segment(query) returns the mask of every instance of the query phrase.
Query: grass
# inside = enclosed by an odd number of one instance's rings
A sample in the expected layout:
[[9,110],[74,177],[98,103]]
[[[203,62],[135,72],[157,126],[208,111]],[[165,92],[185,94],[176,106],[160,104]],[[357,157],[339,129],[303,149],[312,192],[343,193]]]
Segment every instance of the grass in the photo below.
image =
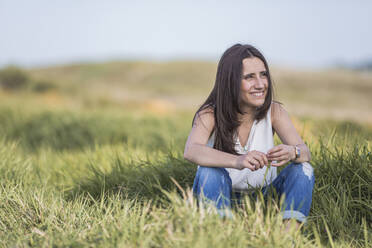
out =
[[[37,81],[44,81],[53,83],[65,97],[72,98],[81,104],[97,105],[97,99],[101,99],[101,104],[114,103],[125,107],[129,103],[134,103],[138,106],[143,104],[150,105],[155,101],[161,100],[168,106],[190,110],[194,110],[202,102],[213,87],[216,72],[217,64],[212,62],[189,61],[169,62],[148,62],[144,61],[132,62],[113,61],[105,63],[80,64],[34,69],[28,71],[30,77]],[[279,67],[271,68],[277,93],[277,99],[286,104],[291,113],[303,117],[313,116],[312,117],[342,120],[349,119],[359,122],[367,122],[372,123],[371,101],[372,87],[372,73],[339,70],[307,71],[296,71]]]
[[[312,151],[312,162],[316,179],[311,210],[307,225],[300,231],[293,230],[285,231],[279,214],[280,202],[270,199],[267,203],[247,197],[244,205],[233,210],[234,219],[220,219],[212,206],[198,206],[190,191],[197,166],[183,159],[183,149],[191,125],[192,111],[182,108],[167,108],[164,104],[119,102],[112,95],[95,98],[83,88],[91,81],[98,80],[93,88],[99,89],[99,78],[121,79],[125,73],[133,78],[145,68],[149,67],[149,74],[156,75],[166,68],[172,68],[173,73],[160,76],[147,84],[149,88],[163,80],[175,80],[182,75],[181,63],[169,64],[158,64],[153,68],[147,63],[125,63],[126,72],[118,72],[123,64],[115,63],[104,65],[85,65],[35,70],[31,74],[35,79],[43,73],[53,82],[67,80],[65,85],[58,85],[59,90],[42,94],[26,92],[11,93],[0,92],[3,101],[0,105],[0,247],[218,247],[370,247],[372,243],[372,187],[372,156],[371,152],[372,128],[370,123],[350,120],[319,119],[316,115],[308,115],[292,118],[295,126]],[[209,65],[197,64],[189,67],[191,78],[195,77]],[[107,91],[125,89],[113,84],[107,85]],[[182,94],[191,95],[198,90],[188,91],[186,84]],[[75,94],[67,94],[69,87],[74,88]],[[189,78],[179,80],[182,86]],[[179,97],[175,90],[170,97]]]
[[[3,139],[0,150],[0,234],[2,246],[58,246],[85,246],[166,247],[243,246],[288,247],[289,242],[298,247],[315,247],[333,245],[339,247],[365,247],[370,245],[372,216],[371,201],[372,158],[370,142],[361,137],[344,146],[333,146],[334,142],[342,144],[347,133],[335,136],[327,127],[320,130],[317,122],[305,121],[308,131],[307,135],[313,155],[316,181],[309,223],[301,232],[292,231],[283,234],[278,203],[267,204],[247,198],[245,208],[235,210],[236,218],[232,220],[221,220],[214,212],[213,208],[198,208],[189,190],[197,167],[182,159],[183,147],[191,117],[151,117],[147,116],[130,118],[130,114],[114,116],[100,113],[106,121],[99,121],[97,112],[81,114],[77,112],[39,112],[33,113],[3,109],[0,121],[1,131],[22,129],[28,121],[39,123],[41,140],[26,136],[10,135]],[[372,130],[359,124],[341,123],[331,123],[336,130],[348,129],[349,135],[355,132],[371,135]],[[111,132],[103,131],[107,127],[120,136],[120,130],[140,126],[145,135],[141,136],[134,130],[126,133],[128,139],[108,142]],[[65,140],[54,137],[55,129],[61,130],[60,137],[71,136],[71,147],[64,145]],[[75,129],[65,128],[63,119],[74,120]],[[312,135],[312,129],[323,133],[324,139]],[[74,132],[84,133],[80,139],[74,140]],[[179,130],[176,136],[169,136],[168,130]],[[54,120],[45,122],[45,115]],[[97,134],[93,141],[90,132]],[[95,146],[82,146],[92,142]],[[330,136],[334,141],[326,142]],[[174,183],[173,178],[182,189]],[[129,142],[138,139],[137,143]]]

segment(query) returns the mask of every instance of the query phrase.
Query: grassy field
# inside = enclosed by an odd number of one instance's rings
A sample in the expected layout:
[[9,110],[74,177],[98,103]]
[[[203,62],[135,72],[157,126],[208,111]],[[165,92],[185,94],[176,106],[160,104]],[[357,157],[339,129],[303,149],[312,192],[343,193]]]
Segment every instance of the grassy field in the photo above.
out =
[[[114,103],[123,107],[135,105],[140,105],[147,109],[154,108],[162,112],[168,112],[176,109],[195,110],[207,96],[213,86],[216,72],[217,64],[208,62],[184,62],[180,61],[165,63],[141,62],[113,62],[102,64],[81,64],[48,68],[34,69],[29,72],[34,79],[44,82],[48,82],[59,87],[59,92],[64,94],[56,96],[51,95],[49,101],[63,101],[67,104],[72,98],[80,105],[92,107],[99,105],[108,105]],[[273,67],[272,71],[276,92],[276,99],[286,104],[289,111],[297,116],[306,117],[329,118],[339,120],[351,119],[355,121],[372,123],[372,80],[372,73],[336,70],[310,71],[295,71],[284,68]]]
[[[235,219],[220,219],[213,208],[206,206],[198,209],[190,191],[197,166],[183,160],[183,149],[191,124],[193,112],[207,94],[213,83],[215,64],[200,62],[149,63],[144,62],[114,62],[102,64],[72,65],[60,67],[33,69],[26,72],[32,80],[26,88],[15,91],[1,90],[0,95],[3,100],[0,105],[0,245],[6,247],[254,247],[370,247],[372,243],[372,161],[371,146],[372,136],[371,107],[372,75],[341,71],[305,72],[277,69],[273,72],[277,90],[277,97],[293,115],[295,126],[311,150],[316,179],[312,207],[308,223],[301,231],[284,232],[279,213],[280,202],[274,201],[266,203],[246,197],[244,207],[234,209]],[[32,90],[41,82],[53,86],[44,91]]]

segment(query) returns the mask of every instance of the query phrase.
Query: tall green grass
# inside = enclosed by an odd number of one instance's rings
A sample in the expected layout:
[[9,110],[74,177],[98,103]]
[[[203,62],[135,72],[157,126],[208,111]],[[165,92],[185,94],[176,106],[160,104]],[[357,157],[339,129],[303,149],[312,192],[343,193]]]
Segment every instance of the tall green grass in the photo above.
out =
[[310,146],[316,179],[311,210],[308,223],[301,231],[292,230],[285,232],[279,213],[279,202],[264,202],[246,197],[244,206],[234,209],[234,219],[221,219],[211,206],[198,207],[190,191],[197,166],[183,160],[183,148],[190,126],[192,115],[163,117],[149,116],[140,117],[119,112],[115,114],[102,111],[63,111],[37,110],[30,112],[9,108],[0,108],[0,132],[3,138],[0,144],[0,245],[6,247],[80,247],[84,246],[105,247],[296,247],[367,247],[372,245],[371,187],[372,177],[371,132],[369,127],[352,123],[324,122],[313,120],[299,122],[306,127],[302,134]]
[[185,139],[184,132],[180,132],[173,119],[165,119],[157,118],[153,114],[137,120],[132,116],[118,112],[114,114],[110,113],[91,111],[58,111],[46,110],[33,113],[7,107],[0,107],[0,135],[9,141],[16,140],[22,148],[31,151],[35,151],[45,148],[59,151],[64,150],[72,150],[88,148],[92,148],[97,144],[108,144],[129,143],[135,146],[142,146],[150,150],[158,150],[165,151],[170,144],[171,138],[178,144],[183,143]]

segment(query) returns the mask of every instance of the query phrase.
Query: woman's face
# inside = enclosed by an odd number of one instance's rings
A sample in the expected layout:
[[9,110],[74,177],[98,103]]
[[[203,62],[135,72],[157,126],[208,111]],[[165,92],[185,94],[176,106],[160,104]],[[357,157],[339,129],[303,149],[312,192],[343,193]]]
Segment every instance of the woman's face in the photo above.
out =
[[264,104],[265,100],[267,94],[268,84],[267,72],[264,64],[259,58],[255,57],[247,58],[242,60],[242,79],[241,84],[240,99],[239,103],[243,106],[247,107],[254,108],[258,107]]

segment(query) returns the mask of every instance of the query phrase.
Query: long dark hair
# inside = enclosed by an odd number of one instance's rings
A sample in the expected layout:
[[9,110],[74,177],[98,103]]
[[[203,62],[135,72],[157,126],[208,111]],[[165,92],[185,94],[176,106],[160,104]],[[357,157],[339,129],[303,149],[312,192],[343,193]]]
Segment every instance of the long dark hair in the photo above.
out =
[[207,108],[213,109],[215,124],[212,134],[215,133],[214,148],[218,150],[234,154],[236,154],[234,136],[238,127],[241,123],[238,119],[238,114],[244,114],[239,104],[239,98],[242,76],[242,59],[255,57],[259,58],[264,64],[267,72],[268,84],[267,94],[263,105],[256,109],[255,118],[258,122],[265,117],[273,99],[273,88],[269,70],[266,60],[259,50],[250,45],[235,44],[224,52],[218,64],[215,83],[211,92],[206,100],[196,112],[193,119],[192,124],[193,124],[196,116],[201,111]]

